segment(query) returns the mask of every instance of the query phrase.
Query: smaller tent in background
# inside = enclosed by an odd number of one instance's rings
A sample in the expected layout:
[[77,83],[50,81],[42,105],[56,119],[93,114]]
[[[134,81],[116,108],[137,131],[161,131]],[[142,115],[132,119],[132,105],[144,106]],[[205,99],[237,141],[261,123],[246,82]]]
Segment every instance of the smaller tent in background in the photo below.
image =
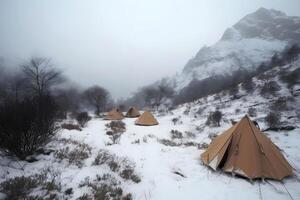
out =
[[139,117],[140,115],[140,114],[139,110],[135,107],[130,107],[127,113],[126,112],[126,117],[135,118],[135,117]]
[[155,118],[149,111],[145,111],[136,121],[135,124],[138,125],[145,126],[149,126],[158,125],[158,121]]
[[105,118],[107,120],[119,120],[124,119],[124,116],[122,112],[117,108],[113,108],[110,112],[108,112]]

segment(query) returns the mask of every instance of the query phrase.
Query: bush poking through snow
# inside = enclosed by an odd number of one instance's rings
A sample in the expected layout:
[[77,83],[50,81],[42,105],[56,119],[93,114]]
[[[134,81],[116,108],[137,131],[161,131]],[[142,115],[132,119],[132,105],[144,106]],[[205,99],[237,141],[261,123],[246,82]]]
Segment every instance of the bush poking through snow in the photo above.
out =
[[289,109],[288,102],[288,101],[292,101],[292,98],[284,97],[280,97],[270,106],[270,110],[277,111],[285,111]]
[[56,123],[57,107],[52,97],[48,95],[36,96],[29,95],[26,98],[12,101],[8,99],[0,103],[0,150],[10,155],[17,156],[20,160],[25,160],[27,156],[34,154],[39,148],[43,148],[53,137],[59,130]]
[[208,136],[209,139],[214,140],[217,136],[217,134],[215,133],[210,133]]
[[295,69],[294,71],[290,72],[285,72],[281,74],[280,79],[289,85],[287,86],[290,87],[291,87],[298,83],[299,83],[300,77],[300,68]]
[[241,109],[237,108],[236,110],[235,108],[235,113],[238,114],[241,112]]
[[198,145],[198,149],[207,149],[209,145],[208,144],[204,142],[205,143],[202,143]]
[[196,112],[197,115],[200,115],[204,112],[205,108],[206,107],[200,107]]
[[113,155],[111,154],[106,150],[100,150],[97,155],[93,163],[93,165],[101,165],[105,163],[106,163],[110,158],[111,160]]
[[196,138],[196,134],[192,132],[188,131],[185,131],[186,136],[189,138],[194,138],[192,139]]
[[86,126],[87,122],[91,120],[91,118],[88,114],[87,112],[80,112],[76,117],[76,119],[78,123],[82,128]]
[[132,142],[130,143],[133,144],[140,144],[140,139],[137,139]]
[[273,81],[269,81],[269,82],[264,83],[263,87],[261,89],[260,94],[265,97],[274,96],[276,96],[277,92],[281,89],[277,82]]
[[135,173],[133,168],[129,168],[129,167],[125,169],[120,172],[120,176],[125,180],[131,180],[135,183],[137,183],[141,182],[141,180],[139,176],[135,174]]
[[223,115],[221,111],[217,110],[215,111],[210,113],[207,119],[206,124],[206,125],[211,126],[216,126],[220,127],[220,122],[222,118],[222,114]]
[[171,138],[174,139],[182,139],[183,137],[183,136],[182,132],[181,132],[177,130],[172,130],[170,131],[171,135]]
[[0,187],[0,191],[6,195],[6,199],[11,199],[16,200],[24,198],[33,198],[30,194],[34,188],[38,187],[39,183],[40,182],[36,179],[32,177],[26,177],[22,176],[20,177],[16,177],[12,179],[7,180],[1,183]]
[[184,115],[188,115],[190,111],[190,107],[187,107],[183,112]]
[[110,130],[114,133],[112,134],[118,133],[122,133],[126,131],[126,126],[124,122],[120,121],[112,121],[104,126],[108,127],[106,128],[112,129]]
[[88,145],[84,143],[80,143],[74,142],[76,144],[74,148],[70,148],[70,146],[65,147],[56,151],[54,154],[54,156],[60,160],[66,159],[67,161],[68,159],[69,164],[73,164],[79,167],[80,168],[84,165],[83,161],[89,157],[91,153],[91,147]]
[[172,121],[175,126],[179,121],[179,118],[177,117],[173,118],[172,117]]
[[69,130],[76,130],[81,131],[82,129],[78,126],[80,125],[74,124],[69,124],[65,123],[61,125],[61,128]]
[[256,108],[250,107],[248,110],[248,115],[251,117],[256,117],[257,116],[257,112]]
[[[5,194],[6,199],[14,200],[25,199],[59,199],[58,195],[61,191],[61,186],[57,183],[56,176],[53,176],[53,172],[48,169],[39,174],[25,177],[23,176],[12,178],[5,181],[0,184],[0,192]],[[30,194],[33,192],[35,192],[35,195]],[[37,193],[36,191],[41,191]],[[60,197],[63,198],[63,196]]]
[[112,135],[111,134],[110,138],[112,142],[112,144],[118,144],[120,141],[121,137],[121,133],[117,133]]
[[268,126],[272,128],[277,127],[279,126],[281,122],[280,121],[280,117],[281,119],[280,113],[270,112],[265,118],[265,120]]
[[254,90],[256,85],[255,84],[252,79],[252,77],[250,80],[246,81],[241,84],[242,89],[246,91],[248,93],[252,93]]
[[122,179],[123,178],[125,180],[131,180],[135,183],[139,183],[141,180],[139,176],[135,173],[135,163],[126,158],[118,157],[114,154],[112,154],[105,150],[100,150],[97,155],[93,163],[93,165],[100,165],[107,164],[111,171],[118,173]]
[[86,187],[85,186],[91,189],[92,194],[85,194],[78,198],[78,199],[83,200],[91,199],[98,200],[122,200],[126,199],[131,200],[133,196],[129,193],[124,195],[124,191],[121,187],[121,183],[115,179],[112,175],[108,174],[104,174],[103,176],[97,175],[95,180],[91,181],[87,180],[79,185],[82,187]]
[[181,143],[177,143],[171,140],[165,139],[158,139],[158,142],[166,146],[181,146]]

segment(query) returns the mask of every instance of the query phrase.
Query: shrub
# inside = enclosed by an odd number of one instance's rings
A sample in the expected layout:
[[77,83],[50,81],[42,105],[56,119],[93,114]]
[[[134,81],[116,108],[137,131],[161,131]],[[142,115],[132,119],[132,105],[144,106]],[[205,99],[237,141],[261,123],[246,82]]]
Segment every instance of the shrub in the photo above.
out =
[[22,176],[20,177],[16,177],[12,179],[7,180],[1,183],[0,187],[0,191],[6,195],[6,199],[16,200],[24,198],[29,196],[29,195],[32,191],[35,188],[39,185],[39,181],[32,177],[26,177]]
[[241,112],[241,110],[242,109],[238,108],[236,109],[235,110],[236,115],[237,114]]
[[64,193],[67,195],[69,195],[73,194],[73,189],[72,188],[68,188],[67,191],[66,189]]
[[288,102],[290,99],[286,97],[281,97],[279,98],[271,104],[270,109],[274,111],[281,111],[288,110],[287,100]]
[[166,146],[180,146],[181,144],[180,142],[180,144],[175,142],[171,140],[165,139],[158,139],[158,142]]
[[61,125],[62,130],[63,129],[72,130],[76,130],[81,131],[82,129],[78,126],[80,125],[75,124],[71,124],[65,123]]
[[101,165],[107,162],[108,160],[113,158],[113,155],[111,154],[106,150],[100,150],[97,155],[93,163],[93,165]]
[[196,134],[192,132],[188,131],[185,131],[186,136],[189,138],[196,138]]
[[85,127],[87,123],[87,122],[91,120],[91,118],[88,114],[87,112],[80,112],[76,117],[77,122],[79,123],[81,127]]
[[171,138],[174,139],[182,139],[183,137],[183,136],[182,132],[181,132],[177,130],[172,130],[170,131],[171,135]]
[[295,69],[294,71],[290,72],[286,72],[281,74],[280,79],[289,85],[287,86],[290,87],[291,87],[298,83],[299,83],[300,77],[300,68]]
[[208,135],[208,139],[209,138],[212,140],[216,138],[217,136],[217,134],[215,133],[211,133]]
[[246,81],[241,84],[242,89],[246,91],[248,93],[252,93],[253,92],[255,88],[255,84],[251,78],[250,80]]
[[198,145],[198,149],[207,149],[209,145],[208,144],[204,142],[205,143],[202,143]]
[[91,148],[89,145],[82,143],[76,143],[75,141],[75,146],[71,151],[69,146],[63,148],[56,151],[54,154],[55,157],[61,160],[66,159],[68,160],[69,164],[74,164],[80,168],[83,166],[83,161],[88,158],[91,153]]
[[2,104],[0,104],[0,149],[8,154],[15,155],[19,158],[23,160],[29,155],[31,155],[37,151],[37,149],[42,148],[45,144],[49,142],[54,135],[60,130],[56,125],[56,116],[57,108],[53,100],[50,96],[43,96],[38,98],[36,97],[27,98],[21,101],[9,101],[9,100]]
[[101,200],[112,200],[110,199],[118,200],[132,198],[132,196],[130,193],[125,195],[123,190],[121,187],[121,183],[115,179],[112,175],[108,174],[103,174],[102,176],[98,175],[97,175],[95,180],[91,181],[87,180],[83,183],[80,183],[81,187],[86,186],[92,189],[92,196],[88,194],[85,194],[78,199],[84,200],[88,199]]
[[123,179],[127,180],[131,180],[135,183],[139,183],[141,180],[139,176],[135,174],[134,169],[134,168],[129,166],[127,167],[125,168],[127,169],[123,169],[120,173],[120,175]]
[[173,122],[175,126],[179,120],[179,118],[177,117],[173,118],[172,117],[172,122]]
[[261,90],[260,94],[265,97],[274,96],[276,96],[277,92],[281,89],[279,85],[278,86],[277,82],[273,81],[268,81],[270,82],[266,82],[261,89]]
[[200,107],[197,111],[196,113],[197,115],[201,115],[205,109],[204,107]]
[[251,117],[256,117],[257,115],[257,110],[255,108],[251,107],[249,108],[248,109],[248,115]]
[[114,133],[122,133],[126,131],[126,126],[124,122],[120,121],[112,121],[104,126],[108,127],[106,128],[112,129],[110,130]]
[[193,146],[198,147],[199,144],[195,142],[189,141],[190,142],[185,142],[181,144],[184,145],[186,147],[188,147]]
[[114,172],[115,172],[119,173],[120,177],[126,180],[131,180],[136,183],[138,183],[141,181],[140,177],[136,174],[134,170],[135,168],[135,163],[131,161],[126,158],[118,157],[114,154],[112,154],[105,150],[100,150],[97,155],[93,163],[93,165],[98,165],[107,164],[110,169]]
[[88,194],[84,194],[78,198],[76,199],[79,200],[93,200],[92,196]]
[[110,138],[112,142],[112,144],[118,144],[119,143],[121,138],[121,134],[119,133],[118,133],[111,135]]
[[[6,195],[6,199],[18,200],[19,199],[57,199],[58,194],[61,192],[61,188],[59,184],[56,179],[59,175],[55,172],[49,168],[44,170],[43,170],[41,174],[37,174],[25,177],[26,176],[22,176],[13,178],[6,180],[0,184],[0,192]],[[35,192],[37,189],[43,191],[38,193]],[[33,191],[36,195],[32,195]],[[63,199],[63,195],[59,195],[62,197]],[[57,198],[51,198],[55,196]]]
[[213,125],[211,126],[216,126],[220,127],[220,122],[222,118],[222,112],[218,110],[215,111],[210,113],[210,114],[207,119],[206,124],[206,125],[210,126]]
[[280,113],[278,113],[270,112],[265,118],[266,123],[270,126],[268,127],[272,127],[273,128],[278,126],[279,124],[280,126],[280,117],[281,119]]

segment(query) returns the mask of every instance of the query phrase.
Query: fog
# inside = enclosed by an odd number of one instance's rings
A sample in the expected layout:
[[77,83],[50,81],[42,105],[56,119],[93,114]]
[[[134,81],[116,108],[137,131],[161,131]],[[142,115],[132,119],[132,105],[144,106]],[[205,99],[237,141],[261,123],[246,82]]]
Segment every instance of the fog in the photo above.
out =
[[144,1],[138,0],[118,1],[114,0],[108,1],[92,0],[88,1],[34,0],[23,1],[3,0],[0,3],[0,57],[10,63],[18,64],[28,60],[31,56],[41,56],[51,58],[55,64],[63,70],[64,74],[74,81],[85,86],[97,84],[108,89],[114,98],[127,97],[138,88],[164,77],[180,73],[186,62],[204,45],[210,45],[218,41],[226,28],[231,26],[248,13],[254,12],[261,7],[277,9],[282,11],[289,15],[299,15],[300,0],[254,0],[250,2],[241,0],[223,1],[212,0],[208,1],[202,0],[160,0]]

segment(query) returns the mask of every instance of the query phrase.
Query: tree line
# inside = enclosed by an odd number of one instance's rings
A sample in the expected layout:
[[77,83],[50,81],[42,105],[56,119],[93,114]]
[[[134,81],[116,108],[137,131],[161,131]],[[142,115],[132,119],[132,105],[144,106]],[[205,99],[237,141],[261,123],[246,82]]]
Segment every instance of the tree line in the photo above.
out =
[[88,110],[93,109],[98,116],[112,106],[110,93],[105,88],[98,86],[93,86],[84,90],[69,86],[67,79],[59,69],[47,58],[31,58],[30,60],[13,69],[4,66],[0,66],[0,149],[9,155],[13,155],[23,159],[32,154],[45,145],[59,130],[58,121],[66,119],[68,114],[78,115],[78,118],[82,116],[81,112],[84,108]]

